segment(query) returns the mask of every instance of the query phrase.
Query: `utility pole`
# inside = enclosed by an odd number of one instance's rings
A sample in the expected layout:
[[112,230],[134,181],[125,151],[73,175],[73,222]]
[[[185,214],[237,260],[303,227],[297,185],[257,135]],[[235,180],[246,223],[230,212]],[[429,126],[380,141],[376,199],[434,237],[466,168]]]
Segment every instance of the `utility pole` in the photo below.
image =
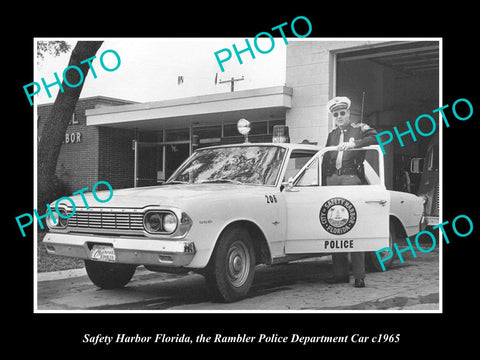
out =
[[234,82],[244,80],[244,76],[243,76],[240,78],[236,79],[233,77],[232,76],[230,80],[223,80],[225,81],[219,80],[218,82],[219,84],[228,83],[230,82],[231,84],[231,92],[234,92]]

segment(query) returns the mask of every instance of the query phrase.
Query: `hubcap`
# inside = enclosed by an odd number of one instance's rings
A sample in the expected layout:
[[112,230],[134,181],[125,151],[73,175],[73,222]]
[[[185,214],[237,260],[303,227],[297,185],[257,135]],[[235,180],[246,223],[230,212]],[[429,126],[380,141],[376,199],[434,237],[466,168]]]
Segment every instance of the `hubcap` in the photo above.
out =
[[233,287],[239,287],[243,285],[246,281],[248,277],[250,268],[250,258],[248,250],[243,242],[239,241],[235,241],[231,246],[229,250],[227,259],[228,263],[228,277]]
[[236,256],[234,260],[233,261],[233,265],[234,271],[238,273],[239,272],[241,271],[243,265],[242,260],[240,256]]

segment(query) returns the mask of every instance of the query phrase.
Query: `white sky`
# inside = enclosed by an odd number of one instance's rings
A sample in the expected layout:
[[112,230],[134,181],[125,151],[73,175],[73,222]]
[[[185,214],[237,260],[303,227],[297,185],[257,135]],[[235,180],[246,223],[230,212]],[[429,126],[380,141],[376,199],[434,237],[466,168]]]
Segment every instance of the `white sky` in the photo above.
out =
[[[254,47],[253,39],[248,39],[256,56],[254,60],[248,51],[240,55],[244,63],[240,65],[231,46],[235,43],[239,51],[246,47],[245,38],[110,38],[104,39],[97,38],[84,40],[105,40],[96,54],[97,58],[92,63],[98,78],[94,79],[90,69],[81,94],[81,98],[99,95],[141,102],[154,101],[230,91],[230,83],[214,85],[215,76],[218,72],[218,80],[227,80],[233,77],[238,78],[245,76],[245,80],[235,82],[235,91],[279,85],[283,85],[285,80],[286,46],[282,38],[275,38],[275,47],[269,54],[260,54]],[[38,64],[35,58],[36,71],[32,80],[41,84],[42,77],[48,85],[55,81],[54,72],[61,78],[70,58],[71,52],[55,57],[46,54],[44,60]],[[115,50],[121,58],[121,65],[116,71],[108,72],[101,67],[99,57],[107,49]],[[56,85],[49,88],[52,98],[48,97],[44,88],[32,98],[38,104],[54,102],[59,87]],[[222,73],[213,53],[227,47],[232,53],[232,58],[223,64],[226,71]],[[271,45],[269,38],[259,38],[258,46],[263,50],[267,50]],[[113,68],[116,63],[114,55],[107,53],[104,58],[106,65]],[[65,40],[74,47],[77,39],[38,38],[35,40]],[[184,76],[184,82],[180,85],[176,84],[178,76]]]

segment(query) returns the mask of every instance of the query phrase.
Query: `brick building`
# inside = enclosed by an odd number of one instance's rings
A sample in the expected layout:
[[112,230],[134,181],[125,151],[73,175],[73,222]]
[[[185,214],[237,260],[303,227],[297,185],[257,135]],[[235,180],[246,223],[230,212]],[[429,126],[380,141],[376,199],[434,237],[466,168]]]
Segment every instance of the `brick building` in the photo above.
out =
[[[133,155],[131,150],[132,140],[131,132],[119,129],[106,129],[101,127],[87,126],[85,111],[91,109],[129,104],[134,102],[100,96],[79,99],[75,111],[69,124],[57,163],[56,175],[65,185],[69,193],[85,187],[90,187],[100,180],[107,180],[114,188],[133,187],[133,179],[124,175],[132,172],[133,162]],[[43,126],[54,104],[46,104],[37,106],[38,138],[49,135],[43,133]]]

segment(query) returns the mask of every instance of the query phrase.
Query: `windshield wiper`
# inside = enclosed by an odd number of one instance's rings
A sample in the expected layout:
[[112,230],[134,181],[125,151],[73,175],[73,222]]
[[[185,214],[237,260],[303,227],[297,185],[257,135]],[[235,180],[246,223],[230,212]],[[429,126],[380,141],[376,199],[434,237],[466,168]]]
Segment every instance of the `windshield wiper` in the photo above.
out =
[[188,182],[182,181],[178,181],[174,180],[172,181],[166,182],[161,185],[177,184],[188,184]]
[[208,179],[199,181],[198,183],[228,183],[241,184],[245,184],[239,181],[228,179],[224,179],[220,178],[218,179]]

